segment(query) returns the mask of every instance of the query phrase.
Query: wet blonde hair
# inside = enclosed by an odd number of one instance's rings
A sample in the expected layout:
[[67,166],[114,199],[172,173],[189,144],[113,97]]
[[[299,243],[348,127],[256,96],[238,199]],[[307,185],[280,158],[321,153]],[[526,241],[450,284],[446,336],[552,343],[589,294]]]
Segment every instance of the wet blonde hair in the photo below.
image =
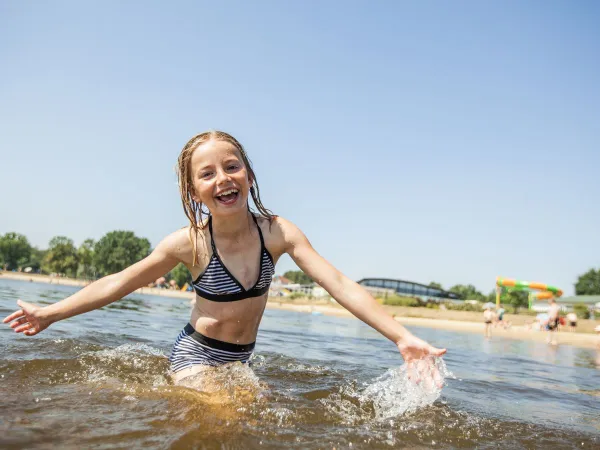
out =
[[[196,202],[193,197],[194,193],[193,183],[191,169],[191,159],[194,151],[201,145],[210,141],[215,140],[228,142],[238,150],[248,173],[251,182],[250,193],[259,214],[271,222],[276,217],[271,211],[264,207],[260,198],[259,188],[255,173],[246,152],[240,142],[226,132],[213,130],[198,134],[190,139],[183,148],[179,156],[176,169],[178,177],[179,188],[184,211],[190,222],[190,238],[192,241],[194,250],[193,261],[194,267],[197,262],[197,237],[200,230],[204,229],[206,225],[203,219],[203,214],[208,216],[209,212],[203,211],[201,202]],[[250,207],[248,204],[248,209],[250,212]]]

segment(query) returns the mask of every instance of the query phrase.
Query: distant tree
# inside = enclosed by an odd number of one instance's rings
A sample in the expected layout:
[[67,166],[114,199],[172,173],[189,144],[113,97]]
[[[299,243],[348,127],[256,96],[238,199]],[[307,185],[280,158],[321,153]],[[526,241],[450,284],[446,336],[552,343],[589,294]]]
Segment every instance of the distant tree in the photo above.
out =
[[502,296],[503,301],[511,305],[515,308],[515,313],[518,313],[519,308],[528,306],[528,293],[527,291],[511,289],[507,289]]
[[600,295],[600,269],[597,270],[591,269],[584,274],[580,276],[575,284],[575,291],[576,295]]
[[140,238],[130,231],[112,231],[103,236],[94,246],[93,264],[100,275],[106,275],[118,272],[146,257],[150,251],[150,242],[145,238]]
[[573,309],[578,318],[585,319],[589,319],[590,317],[590,310],[588,306],[584,303],[577,303],[573,305]]
[[456,285],[450,288],[450,292],[454,292],[455,293],[465,300],[475,300],[484,301],[486,300],[486,296],[476,289],[473,285],[469,284],[470,285]]
[[30,259],[32,247],[25,236],[14,232],[10,232],[0,237],[0,267],[1,267],[7,270],[13,270],[24,266]]
[[495,303],[496,301],[496,291],[494,288],[487,296],[486,301],[488,302]]
[[169,272],[167,279],[173,279],[177,284],[180,289],[187,283],[191,283],[192,279],[190,272],[187,268],[183,263],[179,263],[176,267]]
[[313,283],[313,280],[301,270],[297,270],[295,271],[289,271],[285,272],[283,276],[288,279],[295,283],[300,284],[309,284]]
[[92,239],[86,239],[80,246],[77,250],[79,264],[77,272],[77,276],[90,279],[90,278],[94,278],[96,274],[96,270],[93,264],[94,255],[94,251],[95,241]]
[[72,240],[64,236],[56,236],[50,240],[49,247],[44,259],[43,265],[45,271],[65,274],[70,277],[75,277],[76,275],[78,265],[77,250]]
[[47,253],[47,250],[41,250],[35,247],[32,247],[30,257],[28,262],[23,265],[23,267],[30,267],[36,272],[41,271],[45,257]]
[[434,282],[433,281],[429,283],[429,287],[440,289],[444,290],[443,289],[442,285],[440,283]]

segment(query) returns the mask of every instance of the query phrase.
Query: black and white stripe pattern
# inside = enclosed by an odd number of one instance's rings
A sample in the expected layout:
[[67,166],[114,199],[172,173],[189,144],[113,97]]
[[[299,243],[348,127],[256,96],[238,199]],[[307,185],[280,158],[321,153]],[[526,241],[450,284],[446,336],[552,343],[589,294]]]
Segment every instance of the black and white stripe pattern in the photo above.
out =
[[261,290],[270,286],[273,277],[275,273],[275,268],[273,264],[270,256],[266,250],[262,251],[261,266],[261,271],[257,282],[254,288]]
[[224,268],[216,254],[213,254],[209,263],[203,274],[193,285],[200,296],[204,293],[211,295],[239,293],[241,289],[228,272]]
[[242,284],[231,274],[220,258],[214,241],[211,215],[208,222],[211,239],[211,245],[213,253],[206,268],[192,284],[196,293],[200,296],[209,300],[221,302],[237,301],[248,298],[261,296],[267,292],[271,283],[275,270],[273,260],[269,252],[265,246],[263,235],[255,216],[252,216],[257,227],[261,244],[261,251],[259,263],[259,273],[257,281],[250,289],[246,290]]
[[[239,361],[243,363],[247,363],[253,354],[254,348],[254,344],[246,345],[241,345],[231,344],[208,338],[193,330],[192,325],[187,325],[177,338],[173,347],[169,360],[171,364],[171,371],[174,373],[193,366],[198,365],[219,366],[228,363]],[[237,347],[244,351],[233,351],[220,348],[215,348],[215,345],[228,348]]]

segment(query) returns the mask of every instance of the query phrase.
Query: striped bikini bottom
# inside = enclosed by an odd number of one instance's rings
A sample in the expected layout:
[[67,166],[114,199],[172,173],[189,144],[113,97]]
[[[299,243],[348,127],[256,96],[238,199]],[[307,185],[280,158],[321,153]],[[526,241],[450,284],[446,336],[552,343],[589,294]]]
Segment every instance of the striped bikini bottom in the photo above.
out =
[[205,336],[195,330],[189,322],[178,336],[173,347],[169,360],[171,364],[171,371],[174,373],[195,365],[200,365],[217,366],[228,363],[238,361],[244,363],[248,362],[254,351],[255,343],[242,345],[225,342],[211,338]]

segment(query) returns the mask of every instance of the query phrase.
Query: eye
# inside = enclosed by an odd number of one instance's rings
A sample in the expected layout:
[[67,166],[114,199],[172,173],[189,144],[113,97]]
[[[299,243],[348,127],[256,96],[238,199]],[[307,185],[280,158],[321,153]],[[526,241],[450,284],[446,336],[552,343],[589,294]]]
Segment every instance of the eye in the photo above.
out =
[[204,172],[201,174],[201,178],[210,178],[208,177],[212,176],[212,172]]
[[239,168],[239,165],[234,163],[233,164],[229,164],[227,167],[227,170],[235,170]]

